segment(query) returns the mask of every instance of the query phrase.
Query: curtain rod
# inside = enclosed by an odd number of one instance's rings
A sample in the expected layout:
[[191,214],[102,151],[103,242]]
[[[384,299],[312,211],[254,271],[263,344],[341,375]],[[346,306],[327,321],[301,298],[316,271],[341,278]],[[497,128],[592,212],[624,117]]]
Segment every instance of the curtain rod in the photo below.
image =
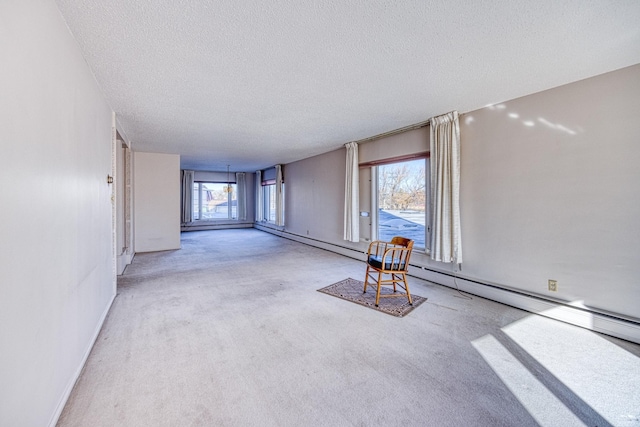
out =
[[[386,132],[373,136],[361,139],[353,142],[358,144],[398,134],[408,131],[418,129],[429,125],[431,119],[427,119],[427,120],[417,123],[400,128]],[[459,113],[459,117],[463,117],[462,116],[467,113]]]
[[353,142],[358,144],[371,141],[373,140],[398,134],[408,131],[421,128],[429,125],[430,119],[424,121],[393,130],[386,132],[373,136],[361,139]]

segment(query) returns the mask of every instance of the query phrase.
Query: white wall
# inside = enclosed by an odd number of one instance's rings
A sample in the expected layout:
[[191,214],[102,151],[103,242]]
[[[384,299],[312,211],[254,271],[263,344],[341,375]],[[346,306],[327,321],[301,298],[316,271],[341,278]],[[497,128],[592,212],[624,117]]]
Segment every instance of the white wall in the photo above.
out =
[[[346,149],[342,148],[324,154],[305,159],[285,165],[286,202],[285,211],[286,220],[285,228],[286,232],[364,253],[367,248],[372,235],[371,230],[371,217],[360,217],[360,243],[354,243],[343,240],[345,171]],[[359,163],[375,162],[387,158],[425,154],[429,149],[429,128],[421,128],[359,144]],[[359,170],[360,186],[360,211],[372,214],[371,185],[371,170],[369,166]],[[417,253],[412,256],[414,261],[426,263],[426,256]],[[319,245],[325,249],[331,246]]]
[[285,231],[311,238],[334,243],[349,247],[358,245],[343,240],[345,165],[346,149],[340,149],[325,154],[288,164],[284,168],[285,190]]
[[371,163],[386,159],[423,154],[429,151],[429,126],[419,128],[359,144],[359,163]]
[[111,112],[53,1],[5,0],[0,3],[0,120],[1,124],[0,216],[0,426],[44,426],[55,422],[72,387],[115,294],[115,279],[111,232],[111,189],[106,180],[111,171]]
[[[493,285],[484,295],[496,299],[502,298],[493,287],[513,290],[640,322],[640,166],[640,120],[636,119],[640,108],[640,65],[628,68],[521,98],[463,115],[461,120],[462,158],[461,202],[464,264],[461,276],[470,280],[469,286]],[[346,253],[341,248],[365,249],[367,244],[351,244],[342,240],[345,150],[341,149],[284,166],[287,184],[286,233],[316,239],[308,243]],[[393,156],[420,149],[414,139],[395,136],[362,145],[360,151],[372,159],[383,153]],[[450,275],[454,269],[450,265],[431,262],[426,255],[414,252],[411,263]],[[548,292],[547,279],[558,280],[559,292]],[[426,278],[449,282],[449,277],[435,274]],[[383,150],[379,145],[387,143],[398,150]],[[413,269],[415,275],[424,276],[429,272]],[[428,148],[428,131],[422,130],[425,142]],[[528,303],[505,301],[526,308]],[[620,335],[636,341],[637,332],[632,335]]]
[[[514,100],[466,114],[462,119],[461,200],[465,276],[583,305],[587,307],[640,319],[640,119],[640,65],[628,68]],[[558,292],[548,292],[548,279],[558,280]]]
[[134,217],[135,252],[145,252],[176,249],[180,249],[180,155],[154,153],[134,152],[134,177],[133,181],[135,210]]

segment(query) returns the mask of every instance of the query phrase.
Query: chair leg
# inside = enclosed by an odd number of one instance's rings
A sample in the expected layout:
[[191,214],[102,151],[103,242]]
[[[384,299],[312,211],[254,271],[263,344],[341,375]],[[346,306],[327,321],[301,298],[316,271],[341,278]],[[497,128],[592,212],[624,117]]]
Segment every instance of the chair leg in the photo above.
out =
[[378,272],[378,276],[377,287],[376,297],[375,306],[378,307],[379,303],[380,294],[381,288],[382,284],[381,286],[382,273]]
[[368,264],[366,271],[364,285],[363,293],[366,293],[368,283],[369,273],[369,266]]
[[406,278],[406,274],[403,273],[402,276],[403,282],[404,280],[405,289],[410,306],[411,304],[412,306],[412,300],[411,295],[409,289],[408,283]]

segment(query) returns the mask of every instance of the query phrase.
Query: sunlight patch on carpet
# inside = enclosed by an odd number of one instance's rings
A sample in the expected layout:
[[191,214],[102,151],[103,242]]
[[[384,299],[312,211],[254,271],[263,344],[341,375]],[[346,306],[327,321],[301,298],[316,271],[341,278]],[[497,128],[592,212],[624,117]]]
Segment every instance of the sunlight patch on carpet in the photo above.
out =
[[[427,298],[413,294],[411,294],[413,305],[409,304],[406,298],[380,298],[379,307],[375,307],[375,287],[368,287],[367,292],[363,293],[364,282],[352,278],[348,278],[341,281],[318,290],[320,292],[333,296],[398,317],[404,317],[417,307],[427,300]],[[381,290],[381,295],[388,294],[392,294],[393,290],[389,287],[383,287]]]

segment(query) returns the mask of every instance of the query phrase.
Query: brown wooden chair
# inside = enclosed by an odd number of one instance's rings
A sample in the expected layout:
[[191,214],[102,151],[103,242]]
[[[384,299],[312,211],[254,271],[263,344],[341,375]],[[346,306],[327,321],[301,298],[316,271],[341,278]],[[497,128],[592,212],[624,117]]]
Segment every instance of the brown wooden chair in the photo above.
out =
[[[376,287],[376,296],[375,305],[378,306],[380,297],[406,297],[412,306],[412,301],[406,277],[408,270],[410,257],[414,241],[403,237],[395,236],[390,242],[380,241],[381,240],[371,242],[368,249],[367,258],[367,266],[363,293],[366,293],[368,284]],[[381,294],[381,286],[393,286],[394,294]],[[405,291],[406,292],[397,292],[397,285]],[[373,283],[368,283],[369,279],[372,279]],[[391,277],[384,280],[383,277]]]

